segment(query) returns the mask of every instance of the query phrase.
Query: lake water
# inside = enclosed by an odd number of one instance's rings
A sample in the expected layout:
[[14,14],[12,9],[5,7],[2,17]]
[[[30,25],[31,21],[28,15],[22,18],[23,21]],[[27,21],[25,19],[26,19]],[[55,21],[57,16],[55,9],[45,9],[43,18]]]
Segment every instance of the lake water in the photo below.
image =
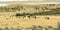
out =
[[0,3],[0,6],[8,6],[10,4]]

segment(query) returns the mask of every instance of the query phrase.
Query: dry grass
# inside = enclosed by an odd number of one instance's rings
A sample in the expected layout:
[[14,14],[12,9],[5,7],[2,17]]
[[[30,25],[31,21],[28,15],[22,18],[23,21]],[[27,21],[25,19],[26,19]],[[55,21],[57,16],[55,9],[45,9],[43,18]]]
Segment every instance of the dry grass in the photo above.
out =
[[[21,18],[12,17],[8,16],[0,16],[0,27],[6,27],[4,26],[11,27],[18,27],[16,26],[25,27],[23,28],[29,27],[33,25],[39,25],[45,27],[49,26],[56,27],[57,27],[57,25],[60,20],[60,16],[37,16],[37,19],[35,19],[31,17],[30,19],[27,17],[26,16],[23,20],[22,16]],[[49,17],[49,19],[47,19],[44,17]]]
[[[25,17],[24,19],[21,17],[21,18],[17,18],[15,16],[12,16],[13,15],[17,13],[20,13],[20,11],[16,11],[16,12],[0,12],[0,27],[5,27],[6,25],[7,27],[15,27],[16,28],[18,26],[26,28],[26,27],[29,27],[33,25],[40,25],[41,26],[47,27],[47,26],[57,27],[58,22],[60,21],[60,16],[50,16],[48,15],[48,16],[37,16],[37,18],[36,19],[31,17],[31,18]],[[26,8],[27,9],[27,11],[25,10],[25,12],[29,12],[30,13],[30,12],[36,12],[33,9],[32,10],[30,10],[31,8],[29,8],[28,7]],[[48,6],[50,9],[51,7],[55,8],[55,7],[59,7],[60,5],[59,6],[57,5],[57,6],[52,6],[50,7],[50,6]],[[10,3],[10,4],[15,5],[16,3]],[[49,19],[47,19],[45,17],[49,17]],[[44,5],[40,5],[44,7]],[[23,10],[21,10],[21,14]],[[39,10],[39,12],[43,10]],[[27,2],[26,2],[27,3]],[[18,3],[17,4],[18,4]],[[24,3],[23,3],[24,4]],[[10,7],[10,6],[9,6]],[[12,6],[11,6],[12,7]],[[38,11],[37,11],[38,12]],[[11,16],[11,17],[10,16]]]

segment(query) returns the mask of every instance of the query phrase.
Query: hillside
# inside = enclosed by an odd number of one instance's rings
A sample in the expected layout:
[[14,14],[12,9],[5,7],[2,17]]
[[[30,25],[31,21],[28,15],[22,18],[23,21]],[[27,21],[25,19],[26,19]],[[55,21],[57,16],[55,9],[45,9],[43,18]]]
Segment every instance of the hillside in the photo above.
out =
[[[40,29],[46,30],[47,29],[47,30],[51,30],[52,29],[52,30],[59,30],[60,29],[60,27],[59,27],[60,25],[58,24],[60,22],[60,4],[24,4],[24,3],[23,4],[18,4],[18,3],[17,4],[14,3],[14,4],[13,3],[7,6],[0,6],[0,29],[3,29],[3,30],[16,30],[19,29],[19,30],[40,30]],[[55,15],[58,15],[58,16],[55,16]],[[59,26],[58,26],[59,25]]]
[[58,4],[39,4],[35,5],[37,4],[31,5],[27,4],[29,5],[21,4],[13,4],[11,5],[6,6],[2,7],[1,5],[0,10],[0,12],[14,12],[22,14],[25,13],[26,16],[27,14],[34,15],[57,15],[55,14],[59,15],[60,13],[60,5]]

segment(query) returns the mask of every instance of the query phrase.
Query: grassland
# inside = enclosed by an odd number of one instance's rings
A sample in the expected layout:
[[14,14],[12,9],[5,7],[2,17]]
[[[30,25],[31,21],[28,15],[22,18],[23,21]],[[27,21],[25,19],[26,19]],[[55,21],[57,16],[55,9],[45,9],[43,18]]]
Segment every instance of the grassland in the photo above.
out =
[[[32,5],[28,5],[16,4],[11,4],[13,5],[4,6],[2,7],[1,5],[0,10],[0,27],[4,28],[5,27],[10,27],[8,28],[14,27],[15,28],[19,26],[25,28],[31,27],[33,25],[45,27],[52,26],[53,28],[57,28],[58,24],[59,21],[60,23],[60,15],[59,17],[60,13],[60,5],[58,4],[39,4],[35,5],[37,4]],[[59,16],[56,16],[57,15]]]

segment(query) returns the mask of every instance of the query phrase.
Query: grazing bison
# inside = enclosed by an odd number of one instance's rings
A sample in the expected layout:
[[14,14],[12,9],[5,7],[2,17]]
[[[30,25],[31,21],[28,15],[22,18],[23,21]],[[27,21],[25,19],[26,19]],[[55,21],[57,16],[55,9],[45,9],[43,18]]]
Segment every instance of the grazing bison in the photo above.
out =
[[25,14],[22,14],[18,13],[14,16],[19,17],[24,17],[22,18],[26,17]]
[[49,20],[51,18],[48,17],[46,17],[44,18]]

